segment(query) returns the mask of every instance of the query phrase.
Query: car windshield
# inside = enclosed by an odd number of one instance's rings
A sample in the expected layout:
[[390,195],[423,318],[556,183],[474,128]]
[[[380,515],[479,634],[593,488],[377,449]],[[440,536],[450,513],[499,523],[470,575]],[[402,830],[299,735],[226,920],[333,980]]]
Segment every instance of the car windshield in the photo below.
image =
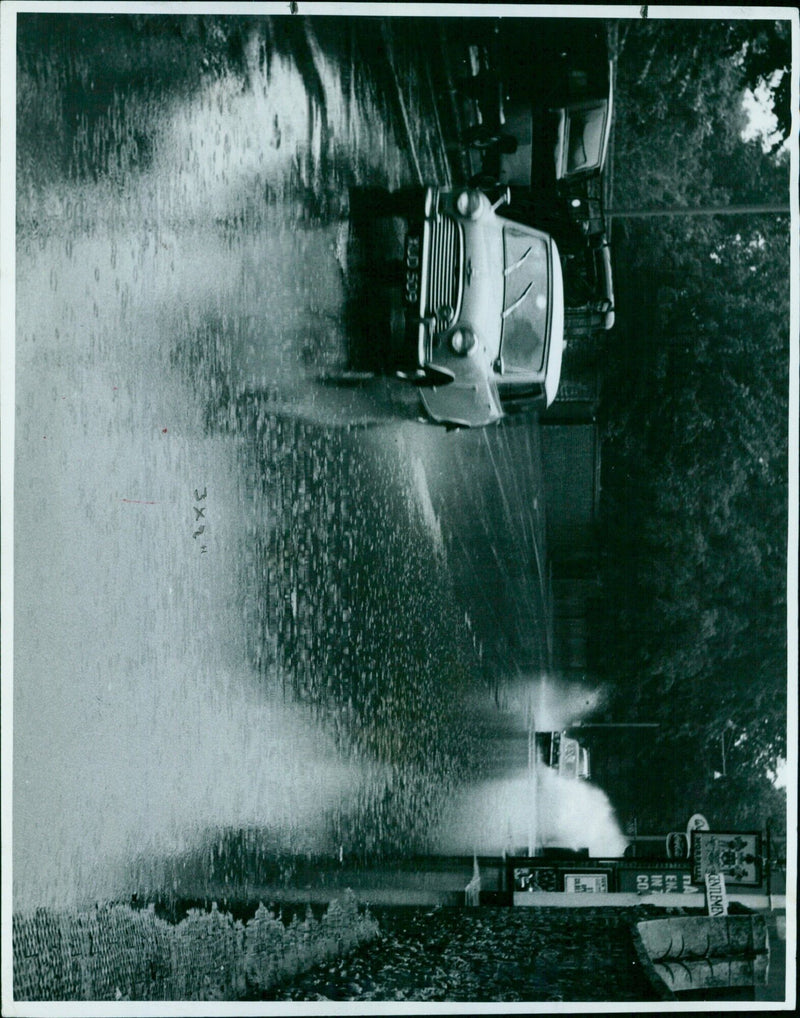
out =
[[573,112],[569,115],[568,138],[567,173],[573,173],[599,165],[602,153],[603,133],[605,110],[603,105],[592,108]]
[[541,371],[545,353],[548,310],[548,248],[545,240],[509,225],[504,228],[504,279],[505,287],[502,318],[501,348],[504,371],[511,372]]

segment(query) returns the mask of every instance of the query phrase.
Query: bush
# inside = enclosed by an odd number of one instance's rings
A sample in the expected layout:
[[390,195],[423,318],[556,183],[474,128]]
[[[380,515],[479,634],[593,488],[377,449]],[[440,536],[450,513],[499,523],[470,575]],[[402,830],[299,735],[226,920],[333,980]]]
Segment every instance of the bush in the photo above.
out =
[[40,909],[29,915],[13,916],[14,991],[16,1000],[221,1000],[241,998],[248,990],[258,992],[350,951],[379,934],[378,924],[368,911],[361,914],[354,894],[348,890],[341,901],[332,901],[323,917],[316,919],[309,908],[304,919],[296,915],[287,926],[261,903],[253,918],[245,924],[213,905],[210,912],[192,908],[181,922],[173,926],[156,916],[153,910],[139,911],[122,904],[76,913]]

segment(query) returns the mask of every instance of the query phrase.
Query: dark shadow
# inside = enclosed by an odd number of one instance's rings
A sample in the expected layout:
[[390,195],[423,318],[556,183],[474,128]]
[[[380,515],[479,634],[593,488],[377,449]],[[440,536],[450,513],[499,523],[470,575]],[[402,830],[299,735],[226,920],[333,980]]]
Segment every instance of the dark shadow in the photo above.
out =
[[391,374],[395,368],[407,366],[408,356],[403,347],[403,332],[392,320],[392,306],[400,308],[400,290],[404,277],[402,258],[404,230],[397,217],[411,210],[415,202],[420,203],[419,191],[403,190],[393,193],[378,187],[350,187],[350,248],[349,283],[344,312],[349,338],[349,367],[354,371],[370,371],[380,374]]

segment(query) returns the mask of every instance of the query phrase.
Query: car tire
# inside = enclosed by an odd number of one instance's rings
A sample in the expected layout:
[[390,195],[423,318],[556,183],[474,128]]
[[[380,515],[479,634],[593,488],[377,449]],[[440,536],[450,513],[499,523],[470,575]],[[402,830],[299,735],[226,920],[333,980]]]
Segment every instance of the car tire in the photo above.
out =
[[370,186],[351,189],[350,200],[350,217],[357,222],[369,221],[374,218],[408,218],[412,215],[422,213],[424,194],[423,188],[402,188],[391,192],[387,188]]
[[402,259],[386,259],[378,262],[372,271],[373,278],[377,284],[389,287],[398,287],[402,286],[405,280],[405,265]]
[[415,214],[420,214],[423,207],[424,195],[423,189],[417,188],[402,188],[391,192],[387,191],[379,204],[378,215],[393,217],[408,218]]

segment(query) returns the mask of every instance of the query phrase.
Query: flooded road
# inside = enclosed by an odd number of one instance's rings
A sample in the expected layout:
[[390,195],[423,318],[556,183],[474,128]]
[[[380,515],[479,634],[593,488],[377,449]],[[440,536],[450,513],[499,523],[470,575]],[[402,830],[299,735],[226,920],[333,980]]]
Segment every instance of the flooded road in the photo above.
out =
[[[22,16],[19,21],[16,360],[14,774],[14,906],[18,909],[180,891],[190,858],[232,885],[242,876],[241,844],[272,865],[301,853],[368,858],[430,847],[432,821],[453,789],[479,777],[491,753],[480,719],[500,710],[500,679],[536,677],[549,665],[544,531],[537,432],[516,427],[452,434],[420,422],[416,394],[388,384],[346,387],[327,383],[349,364],[354,298],[372,289],[350,218],[350,193],[363,185],[395,187],[450,178],[444,139],[440,33],[360,19]],[[387,248],[397,241],[397,224],[383,224]]]

